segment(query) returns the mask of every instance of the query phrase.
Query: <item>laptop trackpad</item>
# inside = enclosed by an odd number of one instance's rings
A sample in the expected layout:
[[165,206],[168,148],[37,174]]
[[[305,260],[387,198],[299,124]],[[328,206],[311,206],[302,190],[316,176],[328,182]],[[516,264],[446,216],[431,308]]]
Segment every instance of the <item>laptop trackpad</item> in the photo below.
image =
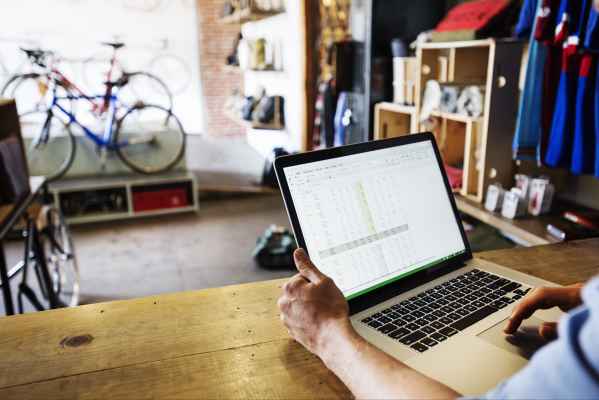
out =
[[507,319],[504,320],[477,335],[478,337],[491,344],[525,358],[530,359],[535,352],[548,342],[538,334],[538,327],[545,321],[532,317],[523,322],[518,331],[512,335],[506,335],[503,331],[507,323]]

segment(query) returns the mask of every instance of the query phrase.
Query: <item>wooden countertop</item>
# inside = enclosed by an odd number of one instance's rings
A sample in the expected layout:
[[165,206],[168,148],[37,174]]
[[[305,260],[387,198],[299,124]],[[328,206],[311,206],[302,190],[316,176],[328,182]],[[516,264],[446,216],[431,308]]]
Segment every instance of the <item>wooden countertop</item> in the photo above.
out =
[[[56,399],[87,398],[102,399],[177,398],[348,398],[350,394],[341,382],[323,366],[319,360],[290,339],[279,321],[276,301],[284,280],[257,283],[82,306],[77,308],[0,318],[0,398],[4,400],[31,398]],[[585,280],[599,272],[599,238],[590,240],[538,247],[480,253],[479,257],[562,284],[568,284]]]

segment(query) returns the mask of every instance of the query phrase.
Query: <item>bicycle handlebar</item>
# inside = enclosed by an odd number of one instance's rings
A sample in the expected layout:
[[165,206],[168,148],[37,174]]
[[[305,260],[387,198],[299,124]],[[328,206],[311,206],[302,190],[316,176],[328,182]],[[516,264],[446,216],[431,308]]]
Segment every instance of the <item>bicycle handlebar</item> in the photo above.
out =
[[55,54],[53,51],[38,49],[29,49],[21,47],[20,46],[20,50],[24,52],[31,61],[32,62],[42,67],[47,67],[45,60],[46,57],[52,56]]

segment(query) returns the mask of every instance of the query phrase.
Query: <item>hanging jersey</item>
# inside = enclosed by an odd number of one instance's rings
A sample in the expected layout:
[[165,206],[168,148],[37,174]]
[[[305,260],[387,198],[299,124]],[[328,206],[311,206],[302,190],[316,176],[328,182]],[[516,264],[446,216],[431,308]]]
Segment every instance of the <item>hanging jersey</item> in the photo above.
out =
[[562,42],[556,41],[562,39],[567,25],[564,22],[570,2],[565,0],[540,0],[544,2],[543,8],[543,12],[540,11],[536,22],[543,25],[542,33],[538,28],[536,31],[537,40],[540,40],[547,45],[547,54],[542,75],[543,75],[543,84],[541,112],[541,127],[539,135],[539,140],[537,148],[537,160],[539,164],[543,164],[545,155],[547,151],[553,121],[556,102],[556,95],[561,74],[562,52]]
[[581,59],[576,98],[576,115],[574,135],[572,148],[571,171],[576,174],[584,174],[593,173],[596,153],[595,120],[594,110],[595,92],[594,72],[596,68],[595,57],[590,54],[584,54]]
[[515,30],[516,37],[521,38],[527,38],[529,37],[533,27],[536,15],[538,0],[525,0],[523,4],[520,12],[519,17]]
[[[518,115],[512,148],[513,150],[513,158],[519,160],[535,160],[537,157],[537,147],[540,141],[542,100],[543,98],[543,81],[542,77],[547,53],[547,45],[534,39],[534,35],[540,18],[534,18],[530,41],[525,83],[519,104]],[[537,15],[541,13],[541,8],[546,0],[538,0],[537,3],[538,10]]]
[[540,100],[542,104],[540,114],[541,124],[540,135],[537,151],[538,158],[537,159],[539,165],[543,164],[545,155],[547,151],[554,113],[556,95],[561,73],[562,51],[561,46],[548,45],[546,50],[547,54],[542,74],[543,78],[543,89],[541,95],[542,99]]
[[560,0],[539,0],[540,2],[538,7],[535,27],[533,30],[535,39],[544,42],[552,42],[555,35],[556,18],[560,4]]
[[[594,169],[594,173],[595,177],[599,178],[599,96],[595,94],[594,104],[594,108],[595,122],[594,120],[595,126],[594,132],[595,136],[595,152]],[[599,90],[599,61],[595,68],[595,87],[594,92],[597,94]]]
[[576,87],[578,75],[578,56],[576,53],[576,48],[569,46],[564,51],[562,58],[562,69],[558,86],[547,151],[545,159],[546,164],[553,167],[562,167],[569,166],[573,134],[575,115],[575,103]]
[[[593,103],[595,98],[594,85],[594,56],[586,51],[581,57],[577,87],[575,111],[576,115],[570,168],[573,173],[577,174],[594,173],[595,148],[594,119],[594,107]],[[575,40],[579,42],[579,48],[583,49],[586,35],[590,28],[588,23],[590,16],[591,0],[582,0],[579,15],[579,21],[575,35]]]
[[557,25],[555,29],[555,44],[565,43],[571,46],[577,46],[582,43],[584,36],[584,32],[588,18],[588,14],[592,0],[562,0],[557,15]]
[[565,41],[568,35],[568,27],[570,15],[570,10],[568,9],[568,5],[571,5],[571,0],[562,0],[557,14],[555,32],[554,42],[557,44],[561,43]]
[[558,18],[560,22],[556,28],[556,44],[564,40],[563,34],[570,34],[565,40],[561,60],[561,71],[557,90],[550,131],[545,162],[549,165],[555,167],[561,166],[570,168],[572,144],[575,130],[576,112],[576,100],[578,77],[580,65],[580,57],[578,53],[579,36],[584,20],[583,16],[586,8],[586,0],[562,0],[558,14]]
[[[593,131],[594,137],[589,139],[589,146],[594,147],[594,175],[599,179],[599,96],[597,94],[599,90],[599,62],[595,60],[594,71],[594,84],[590,87],[594,88],[595,99],[593,100],[594,106],[591,112],[594,118],[594,127]],[[599,12],[597,12],[593,6],[591,8],[584,38],[584,47],[588,50],[595,52],[599,51]]]
[[587,24],[587,28],[585,34],[584,47],[591,50],[599,51],[599,14],[594,7],[591,7],[589,18]]

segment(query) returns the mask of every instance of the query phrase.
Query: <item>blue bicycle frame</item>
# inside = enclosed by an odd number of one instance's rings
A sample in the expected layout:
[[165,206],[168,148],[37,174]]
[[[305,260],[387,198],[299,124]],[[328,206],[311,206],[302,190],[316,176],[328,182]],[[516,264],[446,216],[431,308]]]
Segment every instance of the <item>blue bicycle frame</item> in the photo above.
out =
[[[110,150],[114,150],[129,145],[128,141],[123,141],[119,143],[115,143],[114,138],[115,133],[114,128],[116,118],[118,95],[110,94],[109,99],[108,116],[104,132],[100,134],[93,131],[81,123],[73,113],[65,109],[60,103],[61,100],[92,100],[96,99],[105,101],[106,95],[89,96],[83,95],[76,95],[58,96],[54,93],[49,111],[50,114],[55,107],[62,112],[68,119],[68,125],[74,124],[81,128],[87,137],[93,141],[99,148],[106,148]],[[43,140],[47,140],[48,131],[42,134]],[[132,109],[128,109],[125,114],[126,114]]]

